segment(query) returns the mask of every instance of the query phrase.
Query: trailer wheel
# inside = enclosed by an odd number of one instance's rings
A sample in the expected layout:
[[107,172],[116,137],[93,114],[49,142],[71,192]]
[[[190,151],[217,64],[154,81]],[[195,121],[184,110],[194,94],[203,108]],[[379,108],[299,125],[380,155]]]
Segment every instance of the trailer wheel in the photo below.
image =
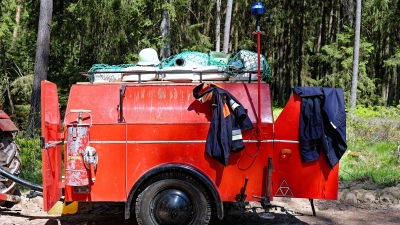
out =
[[211,215],[211,209],[207,194],[202,185],[189,177],[185,177],[180,174],[180,176],[170,176],[170,178],[163,177],[163,179],[150,184],[146,189],[141,192],[137,198],[135,209],[136,217],[139,225],[205,225],[209,223]]
[[[0,167],[5,170],[11,173],[16,174],[20,174],[22,166],[22,162],[19,153],[19,147],[13,140],[13,135],[9,132],[4,132],[0,130]],[[9,194],[21,196],[21,194],[16,185],[12,180],[7,179],[0,175],[0,192],[4,194]],[[4,201],[0,201],[0,206],[9,208],[13,207],[16,203]]]

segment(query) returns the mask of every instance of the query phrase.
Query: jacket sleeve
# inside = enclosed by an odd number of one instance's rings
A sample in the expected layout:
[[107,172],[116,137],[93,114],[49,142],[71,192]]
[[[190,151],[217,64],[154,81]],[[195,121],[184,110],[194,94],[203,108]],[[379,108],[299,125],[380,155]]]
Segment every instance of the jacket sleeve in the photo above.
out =
[[249,117],[248,118],[247,110],[243,107],[239,101],[230,94],[228,95],[229,103],[229,104],[231,108],[237,122],[239,126],[242,131],[253,129],[254,127]]

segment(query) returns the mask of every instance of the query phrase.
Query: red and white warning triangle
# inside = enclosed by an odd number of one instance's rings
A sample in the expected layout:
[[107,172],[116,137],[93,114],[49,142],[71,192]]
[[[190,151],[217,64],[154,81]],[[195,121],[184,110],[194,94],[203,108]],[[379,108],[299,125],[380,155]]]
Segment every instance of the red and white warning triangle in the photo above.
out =
[[275,196],[278,197],[294,197],[293,193],[290,188],[287,182],[285,181],[287,180],[283,180],[278,190],[276,191]]

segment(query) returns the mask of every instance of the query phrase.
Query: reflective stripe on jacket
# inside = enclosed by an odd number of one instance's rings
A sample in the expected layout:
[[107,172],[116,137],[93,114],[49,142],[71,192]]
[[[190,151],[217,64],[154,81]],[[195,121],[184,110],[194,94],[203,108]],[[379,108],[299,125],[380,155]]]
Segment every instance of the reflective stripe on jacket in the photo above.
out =
[[250,120],[247,114],[247,111],[236,98],[227,91],[215,84],[207,84],[203,83],[193,88],[193,96],[202,103],[212,99],[213,109],[213,113],[206,142],[206,152],[227,167],[230,151],[239,152],[244,149],[244,146],[241,131],[253,129],[253,125]]

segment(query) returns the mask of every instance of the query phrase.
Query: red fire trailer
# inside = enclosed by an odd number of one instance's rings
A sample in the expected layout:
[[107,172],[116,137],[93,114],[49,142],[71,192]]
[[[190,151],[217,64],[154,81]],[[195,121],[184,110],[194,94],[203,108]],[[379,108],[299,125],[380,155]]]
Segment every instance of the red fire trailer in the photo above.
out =
[[[338,189],[338,163],[332,170],[324,154],[315,162],[303,163],[300,156],[299,133],[300,108],[301,100],[297,95],[293,95],[275,122],[274,120],[269,85],[265,83],[261,84],[259,95],[257,84],[245,83],[217,83],[221,87],[235,96],[248,112],[248,116],[254,125],[254,129],[243,132],[244,150],[238,153],[230,153],[228,165],[224,166],[205,152],[206,141],[212,115],[212,102],[201,103],[193,97],[192,91],[199,83],[150,82],[146,83],[96,83],[76,84],[71,87],[65,117],[61,119],[60,115],[56,85],[48,81],[42,81],[42,110],[43,188],[44,210],[48,212],[64,193],[66,201],[93,202],[125,202],[125,219],[135,215],[139,224],[207,224],[211,214],[211,207],[215,207],[218,218],[222,219],[224,215],[223,202],[237,202],[260,201],[267,210],[271,207],[271,202],[275,196],[284,197],[332,200],[337,199]],[[64,142],[64,153],[60,146]],[[62,172],[62,159],[65,167]]]

